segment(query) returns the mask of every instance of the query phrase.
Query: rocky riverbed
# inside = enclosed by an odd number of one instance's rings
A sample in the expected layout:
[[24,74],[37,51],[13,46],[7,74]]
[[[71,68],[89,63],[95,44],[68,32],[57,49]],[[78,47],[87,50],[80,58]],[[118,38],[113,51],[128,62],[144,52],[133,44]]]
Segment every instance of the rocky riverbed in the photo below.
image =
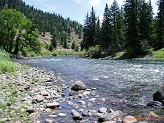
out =
[[[112,107],[104,107],[104,102],[107,101],[105,97],[100,97],[96,92],[96,88],[88,88],[84,83],[80,81],[72,82],[72,86],[68,86],[64,84],[60,84],[59,81],[62,81],[60,77],[55,75],[51,72],[49,72],[36,68],[24,66],[21,66],[19,70],[15,73],[9,73],[1,74],[0,77],[0,122],[18,123],[22,123],[26,122],[31,123],[72,123],[76,122],[87,123],[96,123],[100,122],[109,123],[116,123],[120,122],[129,123],[134,123],[138,121],[145,121],[141,123],[148,123],[150,120],[150,118],[145,119],[140,117],[141,118],[136,118],[125,113],[119,110],[113,110]],[[164,120],[157,115],[153,112],[150,112],[151,120],[160,121]]]

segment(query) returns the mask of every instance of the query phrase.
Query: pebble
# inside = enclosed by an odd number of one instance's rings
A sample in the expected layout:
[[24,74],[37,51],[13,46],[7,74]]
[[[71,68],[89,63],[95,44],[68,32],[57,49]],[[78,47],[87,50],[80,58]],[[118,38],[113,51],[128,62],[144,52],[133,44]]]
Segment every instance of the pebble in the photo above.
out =
[[106,113],[107,112],[107,108],[103,107],[102,107],[98,109],[98,112],[101,113]]
[[65,113],[59,113],[58,116],[63,117],[67,116],[66,115]]
[[50,103],[46,104],[46,108],[50,108],[55,109],[60,107],[60,104],[57,102],[52,102],[54,103]]
[[76,102],[80,104],[82,105],[85,105],[85,102],[83,100],[80,100]]
[[133,116],[129,116],[131,115],[127,116],[123,119],[123,122],[125,123],[137,123],[137,119]]
[[46,123],[53,123],[53,120],[49,119],[46,119]]

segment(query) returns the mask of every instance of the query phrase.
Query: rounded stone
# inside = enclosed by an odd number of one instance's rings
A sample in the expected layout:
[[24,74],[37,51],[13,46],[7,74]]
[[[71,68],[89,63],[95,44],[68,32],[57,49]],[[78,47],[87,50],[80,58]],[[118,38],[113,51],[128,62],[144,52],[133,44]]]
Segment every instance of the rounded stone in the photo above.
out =
[[123,120],[124,123],[137,123],[137,119],[133,116],[126,116]]
[[98,112],[101,113],[106,113],[107,112],[107,108],[103,107],[102,107],[98,109]]

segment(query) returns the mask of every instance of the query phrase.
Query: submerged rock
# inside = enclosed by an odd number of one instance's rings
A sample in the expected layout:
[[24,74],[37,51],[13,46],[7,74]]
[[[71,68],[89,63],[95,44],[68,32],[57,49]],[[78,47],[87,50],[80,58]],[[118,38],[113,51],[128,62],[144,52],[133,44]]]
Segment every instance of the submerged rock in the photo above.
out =
[[163,84],[161,88],[160,86],[160,88],[157,92],[153,94],[153,99],[154,101],[158,101],[162,103],[164,106],[164,86]]
[[148,103],[147,106],[150,107],[156,107],[163,108],[164,107],[162,103],[158,101],[152,101]]
[[79,81],[77,81],[72,85],[71,90],[76,91],[82,90],[86,90],[86,86],[83,82]]
[[73,118],[73,120],[82,120],[82,115],[78,112],[74,110],[71,111]]

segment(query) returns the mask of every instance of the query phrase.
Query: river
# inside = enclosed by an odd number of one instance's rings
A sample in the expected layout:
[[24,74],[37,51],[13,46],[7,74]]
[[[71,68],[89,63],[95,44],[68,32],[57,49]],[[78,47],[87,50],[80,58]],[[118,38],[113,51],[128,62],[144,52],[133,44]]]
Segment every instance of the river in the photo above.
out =
[[164,81],[164,61],[144,60],[108,60],[90,59],[76,58],[69,56],[65,56],[61,57],[57,57],[35,58],[27,60],[20,60],[18,61],[36,67],[42,68],[53,71],[55,75],[56,74],[60,76],[64,80],[60,83],[64,83],[69,86],[77,80],[80,80],[86,84],[88,88],[97,88],[97,92],[101,95],[107,98],[107,100],[104,105],[110,106],[116,110],[120,110],[128,114],[135,115],[141,115],[148,114],[149,111],[153,111],[160,115],[160,116],[164,116],[163,109],[153,108],[150,109],[144,106],[148,103],[153,100],[152,97],[153,93],[156,92],[159,87]]

